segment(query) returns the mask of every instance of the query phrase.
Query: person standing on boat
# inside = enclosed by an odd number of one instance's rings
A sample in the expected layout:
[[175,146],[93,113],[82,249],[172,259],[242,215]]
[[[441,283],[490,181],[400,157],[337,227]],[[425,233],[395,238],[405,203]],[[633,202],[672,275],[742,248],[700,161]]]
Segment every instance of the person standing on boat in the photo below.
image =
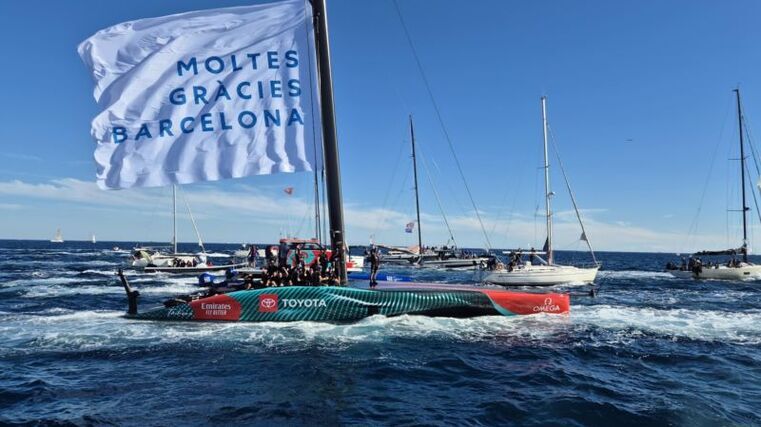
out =
[[294,263],[293,267],[296,268],[301,268],[302,266],[303,258],[304,258],[301,247],[301,244],[297,244],[296,247],[294,255]]
[[273,246],[269,245],[265,247],[265,257],[266,265],[268,268],[275,265],[275,257],[272,250]]
[[258,256],[258,248],[254,245],[249,245],[248,255],[247,257],[249,266],[255,267],[256,265],[257,260]]
[[379,269],[380,261],[380,254],[377,248],[373,246],[370,253],[370,263],[371,267],[370,282],[370,287],[374,289],[377,285],[377,274]]
[[288,253],[288,247],[286,243],[287,242],[281,241],[278,250],[278,266],[281,267],[285,267],[287,263]]
[[327,273],[328,269],[328,264],[329,262],[327,254],[324,248],[323,248],[320,253],[319,257],[318,258],[318,264],[320,265],[322,272]]

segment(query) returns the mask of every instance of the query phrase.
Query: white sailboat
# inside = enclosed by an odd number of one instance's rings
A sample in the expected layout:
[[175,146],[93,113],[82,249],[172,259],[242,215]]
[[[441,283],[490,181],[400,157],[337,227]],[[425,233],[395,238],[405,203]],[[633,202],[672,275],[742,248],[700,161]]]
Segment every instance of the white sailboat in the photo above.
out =
[[[737,108],[739,131],[741,182],[740,182],[742,202],[742,216],[743,238],[741,248],[716,251],[703,251],[693,254],[688,261],[683,259],[680,265],[670,263],[666,266],[666,270],[677,278],[687,278],[717,280],[728,280],[761,279],[761,265],[752,264],[748,259],[748,245],[747,212],[751,209],[747,206],[746,195],[746,177],[744,131],[743,116],[739,89],[735,89]],[[726,262],[704,262],[699,258],[703,256],[709,257],[718,256],[732,257]]]
[[[582,231],[582,239],[587,243],[595,265],[591,267],[580,267],[555,264],[552,243],[552,234],[553,228],[551,204],[551,198],[554,194],[550,188],[549,164],[548,155],[548,132],[546,108],[546,97],[541,98],[543,126],[545,193],[547,239],[543,251],[539,252],[533,250],[527,253],[531,257],[527,260],[522,260],[524,254],[519,250],[510,251],[511,260],[507,267],[499,264],[493,265],[483,281],[489,283],[512,286],[526,285],[531,286],[545,286],[574,283],[583,284],[592,283],[595,279],[600,266],[595,257],[574,198],[566,178],[566,182]],[[546,255],[546,260],[539,256]]]
[[54,238],[49,241],[52,243],[62,243],[64,242],[61,230],[59,227],[57,230]]
[[246,266],[246,263],[215,265],[208,259],[201,237],[188,203],[185,202],[198,242],[201,252],[196,254],[178,252],[177,231],[177,187],[172,185],[172,199],[173,219],[172,252],[167,254],[159,250],[147,247],[135,247],[131,255],[131,266],[148,273],[155,272],[179,274],[195,274],[204,272],[219,271],[231,268],[238,268]]
[[91,242],[92,244],[96,244],[97,243],[96,238],[94,233],[92,233],[91,236]]

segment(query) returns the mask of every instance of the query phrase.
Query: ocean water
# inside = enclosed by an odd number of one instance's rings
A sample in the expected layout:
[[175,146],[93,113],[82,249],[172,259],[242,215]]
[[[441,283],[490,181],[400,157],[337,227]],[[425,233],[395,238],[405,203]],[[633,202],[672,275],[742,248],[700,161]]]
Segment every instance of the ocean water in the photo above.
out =
[[[701,282],[678,280],[660,270],[673,256],[662,254],[599,253],[605,269],[598,276],[599,294],[592,300],[575,287],[570,316],[544,315],[466,319],[376,316],[354,324],[342,325],[301,322],[285,324],[159,323],[132,321],[122,317],[127,301],[114,273],[128,255],[111,247],[132,247],[124,243],[63,243],[0,241],[0,424],[157,425],[236,424],[259,425],[617,425],[761,425],[761,282]],[[141,292],[141,308],[160,303],[166,297],[195,290],[193,278],[131,275],[130,280]],[[390,272],[433,281],[475,282],[475,273],[384,268]],[[209,245],[212,252],[236,249],[234,245]],[[559,263],[580,254],[559,253]]]

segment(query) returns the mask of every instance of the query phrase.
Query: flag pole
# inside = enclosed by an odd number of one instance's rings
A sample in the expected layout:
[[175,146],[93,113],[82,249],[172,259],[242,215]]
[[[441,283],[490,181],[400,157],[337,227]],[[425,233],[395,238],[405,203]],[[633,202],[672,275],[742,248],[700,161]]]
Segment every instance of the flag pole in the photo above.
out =
[[340,261],[336,266],[339,279],[341,284],[345,284],[347,280],[345,264],[346,259],[345,248],[345,237],[338,148],[333,95],[333,90],[326,8],[326,0],[310,0],[313,13],[320,92],[324,157],[325,178],[327,183],[327,195],[330,235],[332,250],[337,254]]

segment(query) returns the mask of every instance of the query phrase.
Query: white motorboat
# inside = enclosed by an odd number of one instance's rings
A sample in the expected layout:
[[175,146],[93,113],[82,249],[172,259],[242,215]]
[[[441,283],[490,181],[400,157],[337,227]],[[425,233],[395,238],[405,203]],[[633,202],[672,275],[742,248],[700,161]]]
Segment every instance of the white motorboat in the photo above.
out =
[[[582,231],[581,238],[587,244],[594,263],[593,267],[580,267],[554,264],[553,237],[553,228],[551,204],[551,198],[554,194],[550,188],[550,183],[548,151],[548,129],[546,109],[546,97],[541,98],[543,130],[546,224],[547,237],[543,250],[539,252],[532,250],[527,254],[520,250],[509,251],[509,262],[506,266],[493,260],[488,264],[489,271],[484,278],[484,282],[509,286],[544,286],[564,284],[593,284],[600,266],[596,259],[568,180],[563,169],[562,164],[558,159],[574,209]],[[523,255],[529,255],[530,260],[524,260]],[[539,256],[546,255],[546,260]]]
[[[667,264],[666,270],[675,277],[685,279],[728,280],[734,280],[761,279],[761,265],[752,264],[748,259],[749,248],[747,212],[751,209],[747,206],[746,193],[746,173],[747,169],[745,163],[746,158],[744,136],[745,128],[739,89],[735,89],[739,130],[740,170],[741,204],[743,237],[741,248],[716,251],[703,251],[695,253],[687,260],[683,259],[680,265],[672,263]],[[705,262],[699,257],[719,257],[717,256],[730,257],[729,261],[723,262]]]

